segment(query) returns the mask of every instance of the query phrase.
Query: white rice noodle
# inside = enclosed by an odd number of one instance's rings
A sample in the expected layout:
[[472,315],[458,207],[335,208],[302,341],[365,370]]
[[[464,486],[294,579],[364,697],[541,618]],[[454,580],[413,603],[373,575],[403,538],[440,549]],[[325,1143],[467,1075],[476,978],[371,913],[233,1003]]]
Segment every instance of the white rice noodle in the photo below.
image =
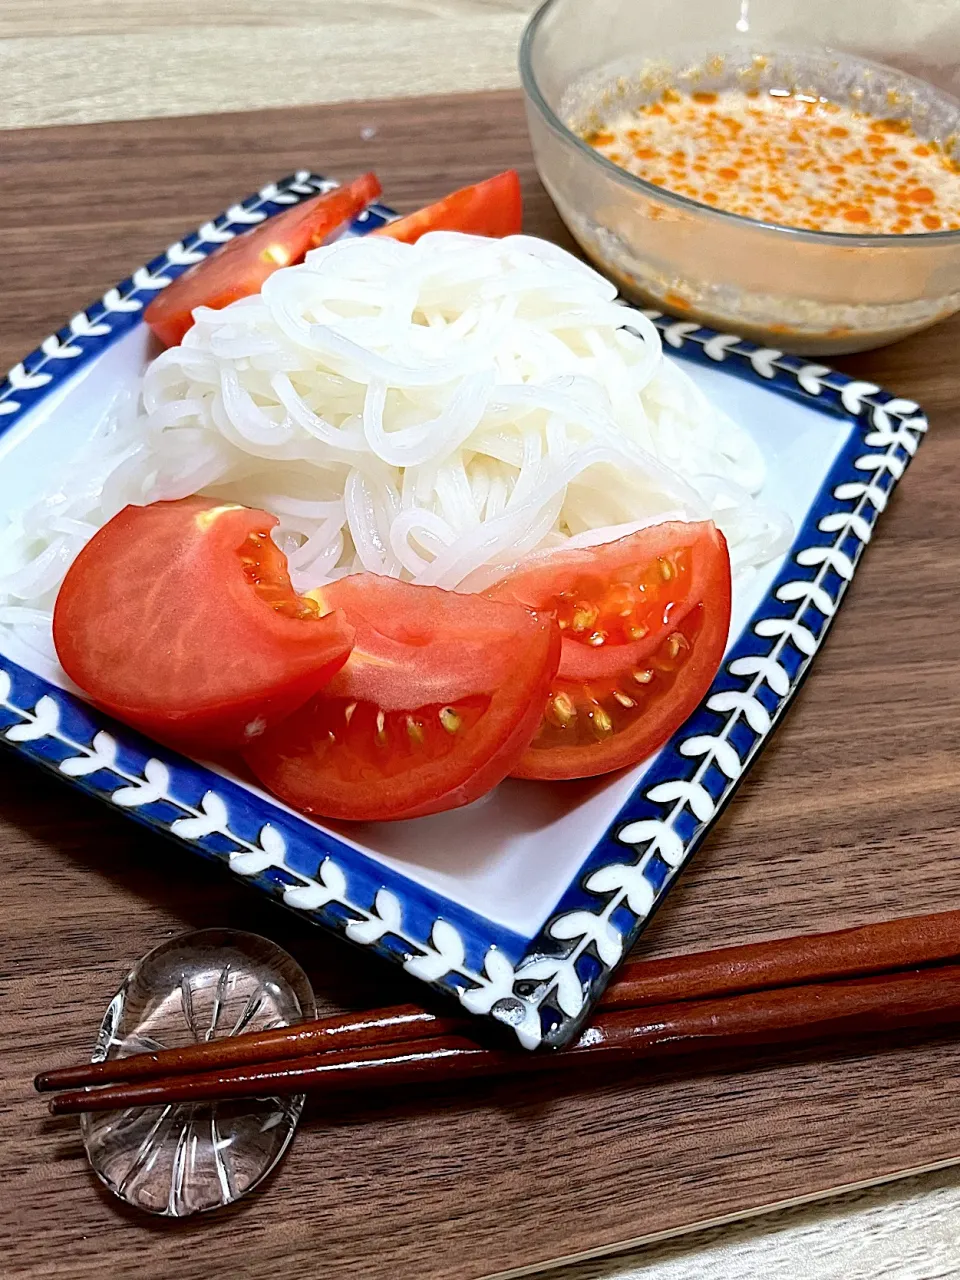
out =
[[218,311],[200,307],[182,345],[162,353],[146,370],[138,394],[114,405],[49,495],[14,514],[0,534],[0,625],[53,663],[50,626],[57,590],[69,565],[90,536],[125,505],[203,493],[269,510],[280,519],[275,535],[300,591],[361,569],[460,590],[482,590],[531,550],[603,541],[663,519],[715,519],[728,538],[735,574],[780,555],[792,538],[788,518],[758,499],[766,477],[762,457],[752,438],[713,405],[679,366],[664,357],[657,331],[644,314],[619,304],[612,284],[553,244],[522,236],[498,240],[435,232],[412,247],[385,239],[347,239],[311,252],[303,265],[277,271],[259,294]]

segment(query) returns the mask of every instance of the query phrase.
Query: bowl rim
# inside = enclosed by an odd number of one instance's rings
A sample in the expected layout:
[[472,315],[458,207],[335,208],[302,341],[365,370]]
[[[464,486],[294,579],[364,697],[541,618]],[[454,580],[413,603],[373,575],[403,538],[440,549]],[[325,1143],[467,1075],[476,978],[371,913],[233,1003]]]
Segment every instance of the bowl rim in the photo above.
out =
[[[518,61],[521,84],[528,101],[533,104],[549,128],[621,185],[645,196],[735,225],[739,224],[808,243],[835,247],[906,248],[911,250],[924,245],[947,245],[960,243],[960,230],[950,230],[903,233],[854,233],[830,231],[814,231],[759,219],[721,209],[648,182],[613,163],[588,144],[563,122],[546,100],[538,85],[532,62],[533,48],[540,28],[548,13],[565,0],[543,0],[525,24],[519,46]],[[930,83],[892,66],[849,54],[861,63],[884,71],[895,70],[897,74],[924,84]],[[937,92],[960,108],[960,101],[937,87]]]

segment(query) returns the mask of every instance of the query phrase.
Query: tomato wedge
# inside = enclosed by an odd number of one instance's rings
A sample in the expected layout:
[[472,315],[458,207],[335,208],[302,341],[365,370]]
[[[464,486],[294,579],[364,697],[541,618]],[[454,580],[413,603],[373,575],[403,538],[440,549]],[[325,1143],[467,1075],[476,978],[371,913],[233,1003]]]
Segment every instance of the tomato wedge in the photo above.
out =
[[357,648],[322,694],[244,752],[248,764],[265,786],[293,806],[307,813],[348,820],[383,820],[419,816],[465,805],[489,791],[517,765],[541,718],[543,706],[560,658],[560,632],[555,622],[520,607],[369,574],[347,577],[313,594],[327,607],[340,607],[357,632]]
[[317,196],[266,220],[254,229],[233,238],[164,288],[150,303],[144,313],[145,322],[166,346],[178,345],[193,324],[193,310],[201,305],[217,309],[258,292],[266,278],[279,268],[301,262],[307,251],[323,243],[332,233],[368,206],[381,192],[380,182],[373,173],[367,173],[352,183]]
[[483,593],[488,597],[555,612],[563,635],[561,660],[538,731],[513,774],[526,778],[565,779],[593,776],[637,763],[657,750],[694,710],[711,684],[722,659],[728,635],[731,604],[730,564],[725,539],[712,523],[667,522],[604,545],[533,555],[510,576]]
[[522,225],[522,200],[519,176],[515,170],[508,170],[482,182],[453,192],[442,200],[419,211],[390,223],[374,233],[412,244],[427,232],[440,230],[465,232],[495,238],[520,233]]
[[54,641],[63,669],[93,700],[124,721],[175,745],[205,750],[238,749],[307,701],[347,660],[354,634],[340,612],[322,616],[320,605],[293,593],[284,556],[269,536],[277,518],[264,512],[194,497],[179,501],[127,507],[95,534],[68,571],[54,607]]

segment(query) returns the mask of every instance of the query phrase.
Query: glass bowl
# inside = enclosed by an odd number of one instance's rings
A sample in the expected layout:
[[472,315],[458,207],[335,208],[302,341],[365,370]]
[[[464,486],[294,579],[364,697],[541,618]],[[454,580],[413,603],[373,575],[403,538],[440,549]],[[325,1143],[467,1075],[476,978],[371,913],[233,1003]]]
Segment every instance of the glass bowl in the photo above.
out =
[[[534,156],[543,183],[582,249],[626,296],[722,330],[731,330],[776,348],[811,354],[853,352],[893,342],[960,310],[960,231],[889,235],[805,231],[728,213],[648,183],[613,164],[577,135],[598,124],[596,110],[615,100],[618,107],[657,97],[668,84],[710,91],[738,86],[763,89],[781,87],[822,95],[876,114],[906,118],[920,135],[955,150],[960,129],[960,100],[931,83],[874,60],[895,54],[873,44],[865,57],[854,33],[867,27],[861,5],[773,0],[647,0],[546,0],[527,25],[521,44],[520,66]],[[913,52],[908,64],[927,73],[929,64],[892,19],[886,38]],[[811,20],[797,29],[800,11]]]

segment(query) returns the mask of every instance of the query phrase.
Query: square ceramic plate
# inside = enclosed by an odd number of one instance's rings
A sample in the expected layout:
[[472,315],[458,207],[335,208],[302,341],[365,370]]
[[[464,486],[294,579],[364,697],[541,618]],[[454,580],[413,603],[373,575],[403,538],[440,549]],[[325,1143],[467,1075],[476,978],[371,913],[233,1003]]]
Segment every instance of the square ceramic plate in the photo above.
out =
[[[927,426],[917,405],[813,363],[654,313],[669,355],[680,358],[710,395],[756,437],[769,465],[768,495],[790,512],[798,535],[789,553],[736,591],[731,636],[723,665],[704,703],[658,754],[626,775],[565,785],[510,781],[465,810],[396,824],[323,826],[304,819],[245,782],[157,746],[98,712],[36,671],[0,626],[0,740],[65,779],[213,859],[317,923],[404,965],[408,972],[511,1028],[526,1048],[568,1041],[769,737],[815,657],[880,513]],[[300,172],[235,206],[134,273],[49,338],[0,382],[0,511],[40,495],[49,481],[48,458],[68,456],[100,417],[119,386],[134,384],[152,350],[141,311],[157,291],[232,235],[331,184]],[[353,225],[359,235],[391,217],[379,206]]]

